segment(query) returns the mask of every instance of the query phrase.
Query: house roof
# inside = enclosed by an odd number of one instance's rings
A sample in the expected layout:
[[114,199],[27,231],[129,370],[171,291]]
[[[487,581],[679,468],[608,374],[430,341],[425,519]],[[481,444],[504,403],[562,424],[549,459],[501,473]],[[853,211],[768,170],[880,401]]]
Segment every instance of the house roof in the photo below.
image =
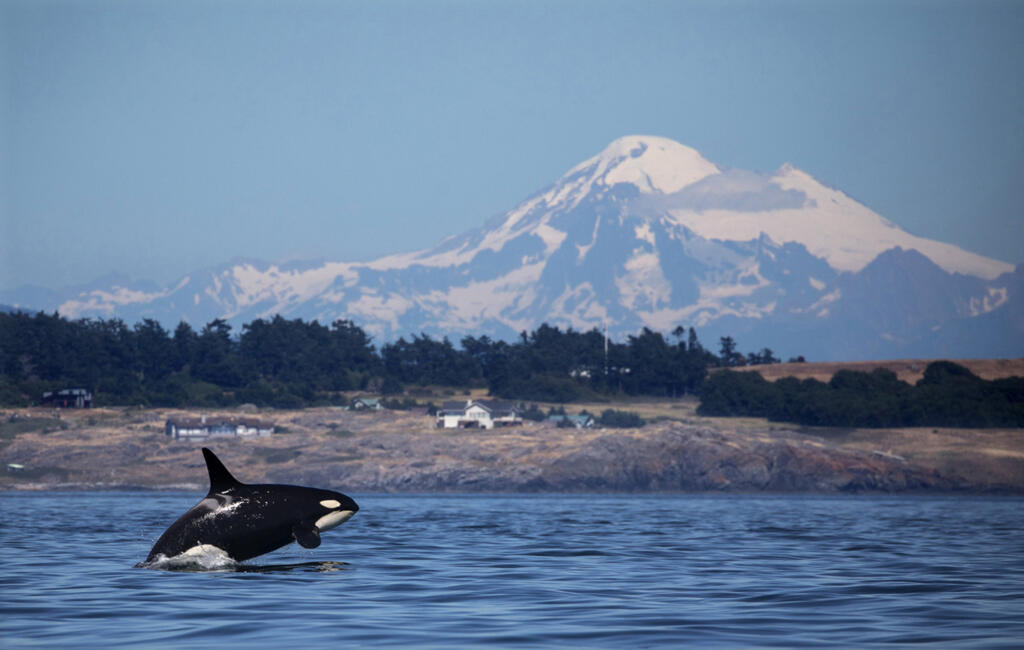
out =
[[88,396],[91,394],[87,389],[81,388],[68,388],[57,391],[48,391],[43,393],[43,398],[55,395],[59,396],[80,395]]
[[515,406],[509,402],[490,400],[476,400],[473,402],[493,412],[496,411],[502,411],[506,412],[515,410]]
[[274,427],[274,423],[251,418],[216,417],[212,418],[208,417],[205,422],[200,418],[172,418],[167,420],[167,424],[173,425],[179,428],[212,428],[220,426],[235,427],[241,425],[249,428],[266,429]]
[[572,415],[554,414],[547,417],[547,421],[558,422],[564,419],[572,423],[584,425],[589,422],[593,422],[594,420],[593,416],[589,415]]
[[444,402],[440,410],[446,412],[464,412],[474,406],[480,407],[490,413],[492,417],[503,417],[515,414],[518,410],[514,403],[492,400],[469,400],[467,401],[448,401]]

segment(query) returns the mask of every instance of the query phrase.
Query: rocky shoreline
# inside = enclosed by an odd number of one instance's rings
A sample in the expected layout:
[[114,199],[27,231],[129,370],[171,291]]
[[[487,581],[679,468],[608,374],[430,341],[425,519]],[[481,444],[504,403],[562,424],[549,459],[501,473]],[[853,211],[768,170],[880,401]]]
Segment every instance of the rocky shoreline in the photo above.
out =
[[27,409],[5,413],[0,444],[0,490],[75,489],[206,489],[206,475],[199,447],[211,446],[241,481],[276,482],[331,487],[354,493],[405,492],[684,492],[941,493],[1024,494],[1024,444],[1021,430],[806,430],[757,420],[700,418],[690,413],[634,429],[564,430],[543,422],[496,431],[445,431],[432,428],[432,420],[422,413],[386,411],[366,414],[325,408],[260,414],[275,421],[284,432],[260,439],[217,438],[201,442],[174,441],[163,434],[163,420],[184,414],[169,410],[105,409],[57,413]]

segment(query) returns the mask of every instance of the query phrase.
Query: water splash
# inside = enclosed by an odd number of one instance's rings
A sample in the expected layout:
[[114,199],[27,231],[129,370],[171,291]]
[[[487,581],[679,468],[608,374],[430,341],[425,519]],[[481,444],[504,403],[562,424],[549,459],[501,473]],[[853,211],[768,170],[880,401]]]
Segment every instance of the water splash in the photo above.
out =
[[180,554],[172,557],[158,555],[154,560],[137,564],[135,568],[145,568],[157,570],[180,571],[216,571],[235,570],[240,564],[228,555],[224,550],[212,545],[202,544],[191,548]]
[[241,498],[243,499],[228,499],[223,505],[219,505],[210,512],[203,516],[201,520],[211,520],[220,516],[232,514],[234,512],[240,507],[248,502],[248,499]]

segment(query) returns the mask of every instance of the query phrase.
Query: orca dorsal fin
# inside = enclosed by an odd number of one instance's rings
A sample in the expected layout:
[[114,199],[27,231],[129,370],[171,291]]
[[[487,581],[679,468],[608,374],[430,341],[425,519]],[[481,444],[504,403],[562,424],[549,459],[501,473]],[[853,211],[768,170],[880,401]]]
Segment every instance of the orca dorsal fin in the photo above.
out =
[[210,485],[209,494],[223,492],[231,488],[241,485],[239,481],[233,477],[216,455],[209,449],[204,447],[202,450],[206,463],[209,475]]

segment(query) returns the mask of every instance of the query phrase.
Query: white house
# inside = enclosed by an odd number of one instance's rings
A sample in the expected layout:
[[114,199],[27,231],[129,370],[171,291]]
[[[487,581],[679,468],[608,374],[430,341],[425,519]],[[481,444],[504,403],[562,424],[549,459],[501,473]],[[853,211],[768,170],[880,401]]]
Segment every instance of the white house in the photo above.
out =
[[442,408],[437,411],[436,418],[436,428],[472,428],[491,429],[497,427],[518,426],[522,424],[522,419],[516,407],[510,403],[480,400],[468,400],[464,402],[445,402]]
[[208,418],[203,414],[199,419],[192,418],[172,419],[167,420],[165,426],[165,434],[176,439],[204,439],[217,436],[248,437],[269,437],[274,431],[273,423],[247,418]]

